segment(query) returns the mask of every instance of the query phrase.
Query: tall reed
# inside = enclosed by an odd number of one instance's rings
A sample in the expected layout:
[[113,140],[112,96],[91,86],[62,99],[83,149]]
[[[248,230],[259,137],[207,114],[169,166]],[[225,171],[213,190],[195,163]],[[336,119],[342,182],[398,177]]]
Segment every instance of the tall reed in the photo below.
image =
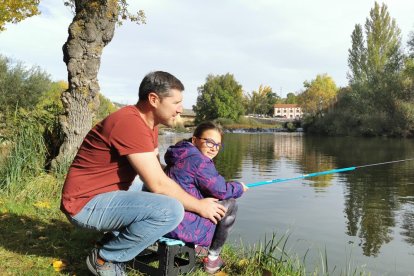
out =
[[2,162],[0,169],[0,189],[8,193],[22,189],[24,189],[25,184],[25,180],[38,176],[44,171],[45,160],[47,152],[43,136],[43,132],[44,128],[36,117],[31,116],[23,111],[19,110],[22,114],[15,113],[14,118],[8,122],[13,125],[11,134],[8,138],[10,145],[11,143],[10,149],[7,153],[4,162]]

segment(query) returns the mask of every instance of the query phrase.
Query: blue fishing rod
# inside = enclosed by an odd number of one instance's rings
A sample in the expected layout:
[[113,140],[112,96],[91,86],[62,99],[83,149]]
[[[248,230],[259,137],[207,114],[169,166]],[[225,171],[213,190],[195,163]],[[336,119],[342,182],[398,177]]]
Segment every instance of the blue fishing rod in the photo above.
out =
[[245,185],[249,188],[265,185],[276,183],[289,181],[307,178],[336,173],[344,172],[348,171],[352,171],[360,168],[376,166],[387,164],[396,163],[414,160],[414,158],[409,158],[411,159],[406,159],[377,163],[351,167],[335,169],[324,171],[311,173],[298,176],[289,178],[282,178],[264,181],[247,184]]

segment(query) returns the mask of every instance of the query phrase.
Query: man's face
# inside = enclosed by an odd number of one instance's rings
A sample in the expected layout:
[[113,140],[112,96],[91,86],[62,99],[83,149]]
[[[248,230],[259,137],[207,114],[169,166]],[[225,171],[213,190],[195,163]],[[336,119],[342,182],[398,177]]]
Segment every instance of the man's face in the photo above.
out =
[[182,102],[183,97],[181,91],[176,89],[171,89],[169,94],[170,96],[158,100],[158,103],[155,109],[155,119],[158,124],[162,124],[166,126],[172,127],[177,116],[183,111]]

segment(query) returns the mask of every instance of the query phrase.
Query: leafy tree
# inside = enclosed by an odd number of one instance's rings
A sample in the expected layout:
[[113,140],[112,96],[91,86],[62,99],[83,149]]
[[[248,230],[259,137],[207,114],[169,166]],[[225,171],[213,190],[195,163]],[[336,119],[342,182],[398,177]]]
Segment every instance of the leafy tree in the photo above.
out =
[[287,94],[286,99],[284,99],[284,103],[287,104],[297,104],[297,96],[295,95],[296,94],[291,92]]
[[269,115],[273,114],[273,105],[281,98],[277,94],[273,92],[271,86],[266,86],[260,85],[258,91],[254,91],[250,94],[247,95],[246,108],[248,113],[257,114],[264,114]]
[[352,42],[352,48],[348,50],[349,55],[348,60],[348,65],[351,71],[352,72],[348,72],[348,78],[351,83],[358,83],[363,82],[367,80],[367,50],[364,44],[363,34],[361,25],[357,24],[351,36]]
[[17,106],[28,109],[33,109],[43,94],[50,89],[51,81],[49,75],[40,68],[35,66],[27,69],[21,62],[14,63],[6,57],[0,56],[0,103],[3,111],[7,109],[15,109]]
[[238,120],[240,116],[244,114],[243,101],[243,94],[242,87],[234,78],[232,74],[228,73],[224,75],[208,75],[206,79],[206,83],[198,88],[198,94],[196,105],[193,106],[193,109],[196,114],[196,122],[199,122],[207,120],[213,120],[219,118],[226,118],[234,120]]
[[29,17],[39,14],[38,7],[40,0],[18,0],[20,1],[12,0],[2,0],[0,3],[0,31],[6,30],[5,25],[7,23],[17,23]]
[[96,122],[96,123],[100,121],[110,114],[118,109],[115,105],[114,103],[113,103],[107,98],[100,93],[99,96],[99,100],[100,104],[98,109],[96,113],[96,117],[94,121]]
[[323,111],[332,105],[337,95],[338,89],[334,81],[331,77],[326,74],[321,75],[317,75],[315,79],[310,82],[305,81],[304,83],[305,91],[299,95],[299,104],[303,107],[304,112],[314,117],[317,116],[321,117],[323,115]]
[[[64,138],[58,155],[54,161],[54,167],[66,164],[72,159],[84,137],[91,127],[95,113],[99,105],[99,86],[97,78],[103,48],[112,40],[116,24],[121,25],[123,20],[128,19],[139,24],[145,23],[145,13],[141,10],[136,14],[129,13],[127,0],[109,0],[105,1],[95,0],[65,0],[64,4],[73,8],[74,18],[69,27],[69,36],[63,47],[64,60],[68,69],[68,89],[62,93],[62,99],[64,110],[60,123]],[[24,0],[20,1],[10,0],[4,0],[0,5],[0,31],[4,29],[4,24],[8,22],[17,23],[25,18],[39,13],[38,6],[40,0]]]
[[370,16],[366,21],[365,26],[367,46],[367,60],[366,58],[367,65],[366,67],[368,79],[374,79],[386,72],[387,74],[402,70],[401,69],[403,61],[401,47],[401,39],[400,30],[397,25],[395,19],[392,19],[389,14],[385,3],[381,7],[376,1],[374,7],[370,12]]
[[280,96],[279,96],[275,93],[272,91],[271,87],[267,86],[264,87],[260,86],[259,88],[259,92],[263,89],[262,93],[265,94],[265,99],[266,97],[265,103],[263,108],[264,110],[263,114],[269,115],[273,115],[274,111],[274,104],[281,100]]
[[391,74],[399,73],[403,66],[403,54],[401,48],[401,41],[400,30],[397,25],[395,19],[391,18],[385,4],[381,6],[376,2],[374,7],[370,12],[370,17],[366,18],[365,29],[366,39],[364,39],[363,33],[361,25],[357,24],[351,36],[352,46],[349,50],[348,64],[350,69],[348,76],[351,85],[359,85],[368,83],[372,85],[378,84],[378,82]]

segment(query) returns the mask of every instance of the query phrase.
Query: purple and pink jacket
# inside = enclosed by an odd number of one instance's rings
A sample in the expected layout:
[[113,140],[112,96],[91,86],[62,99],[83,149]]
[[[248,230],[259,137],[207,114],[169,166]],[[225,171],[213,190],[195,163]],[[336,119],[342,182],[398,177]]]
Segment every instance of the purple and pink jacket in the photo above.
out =
[[[211,197],[221,200],[240,197],[243,192],[242,185],[238,182],[226,182],[224,178],[218,173],[212,160],[203,155],[191,142],[183,141],[169,147],[164,157],[167,166],[165,169],[167,175],[174,180],[186,191],[190,194],[199,199]],[[210,246],[212,240],[216,225],[208,219],[201,217],[197,214],[186,211],[183,220],[176,229],[166,235],[168,237],[203,246]]]

